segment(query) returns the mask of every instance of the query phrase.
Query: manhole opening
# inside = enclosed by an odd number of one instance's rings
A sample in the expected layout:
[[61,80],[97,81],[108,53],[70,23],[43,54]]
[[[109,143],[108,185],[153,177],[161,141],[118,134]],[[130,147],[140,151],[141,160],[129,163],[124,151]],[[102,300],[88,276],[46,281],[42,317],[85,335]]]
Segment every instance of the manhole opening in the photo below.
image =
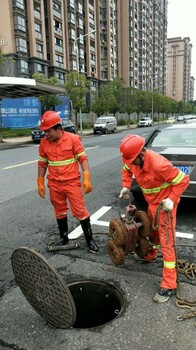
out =
[[76,310],[76,319],[73,328],[92,328],[102,326],[112,321],[119,316],[122,312],[125,306],[125,299],[121,291],[115,286],[113,284],[102,281],[88,280],[77,280],[79,281],[68,282],[67,285],[72,295],[75,304]]

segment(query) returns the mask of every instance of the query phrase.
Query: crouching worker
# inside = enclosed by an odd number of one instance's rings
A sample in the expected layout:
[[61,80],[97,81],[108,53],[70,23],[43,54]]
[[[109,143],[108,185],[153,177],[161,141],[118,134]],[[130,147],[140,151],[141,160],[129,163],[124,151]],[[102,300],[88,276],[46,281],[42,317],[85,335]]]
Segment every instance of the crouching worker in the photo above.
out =
[[[83,192],[86,194],[92,191],[92,186],[90,178],[90,173],[87,156],[85,152],[84,147],[79,136],[62,130],[61,119],[57,113],[53,111],[47,111],[42,115],[41,120],[40,129],[44,131],[45,137],[41,140],[39,148],[38,173],[37,183],[38,187],[38,192],[41,197],[45,199],[45,187],[44,178],[47,171],[48,187],[49,188],[50,200],[53,205],[60,235],[60,244],[64,245],[68,243],[68,225],[67,216],[68,206],[67,201],[68,199],[73,216],[79,220],[90,252],[97,253],[99,249],[93,239],[89,213],[86,207]],[[79,163],[83,172],[83,181],[81,186],[80,179]]]
[[[148,215],[153,219],[156,213],[157,208],[160,207],[160,222],[157,231],[153,231],[153,246],[149,246],[149,252],[144,258],[149,261],[155,258],[159,249],[159,243],[162,249],[163,263],[162,280],[158,291],[153,298],[154,301],[159,303],[167,301],[171,295],[176,294],[177,284],[176,261],[175,245],[176,235],[175,231],[176,223],[176,216],[177,206],[180,200],[181,195],[189,185],[189,176],[184,173],[172,165],[165,157],[150,150],[144,149],[145,139],[137,135],[127,135],[122,141],[120,145],[120,151],[122,155],[122,159],[124,164],[122,171],[122,189],[120,193],[120,198],[130,194],[130,189],[133,177],[134,176],[143,193],[148,205]],[[169,211],[172,215],[173,228],[171,225],[171,220],[167,219]]]

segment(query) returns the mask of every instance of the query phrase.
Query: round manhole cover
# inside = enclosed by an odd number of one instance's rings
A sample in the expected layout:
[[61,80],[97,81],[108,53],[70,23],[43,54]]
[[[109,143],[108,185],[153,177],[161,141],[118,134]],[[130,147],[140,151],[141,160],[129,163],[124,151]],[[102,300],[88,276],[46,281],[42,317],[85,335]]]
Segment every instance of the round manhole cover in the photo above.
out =
[[50,324],[58,328],[69,328],[74,324],[76,317],[76,311],[74,302],[71,294],[65,282],[58,273],[56,270],[51,267],[43,256],[34,249],[25,247],[22,247],[15,250],[12,255],[12,266],[16,281],[24,295],[33,308]]

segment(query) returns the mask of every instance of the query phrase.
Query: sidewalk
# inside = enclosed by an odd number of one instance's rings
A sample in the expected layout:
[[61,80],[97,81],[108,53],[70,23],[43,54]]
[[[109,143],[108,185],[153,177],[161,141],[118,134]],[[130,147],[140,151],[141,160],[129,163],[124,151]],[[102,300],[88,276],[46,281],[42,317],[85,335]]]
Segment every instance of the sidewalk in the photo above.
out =
[[[31,136],[25,136],[25,137],[7,138],[3,139],[3,143],[0,143],[0,145],[3,144],[14,144],[27,143],[32,141],[32,140]],[[83,129],[81,134],[80,130],[78,130],[78,135],[82,137],[82,136],[93,135],[93,131],[92,128],[90,129]],[[125,125],[123,126],[118,126],[117,131],[128,130],[130,128],[134,128],[137,126],[135,125],[130,125],[130,127],[129,127]]]
[[[18,349],[35,350],[39,349],[48,350],[87,350],[158,350],[186,350],[184,349],[195,350],[196,338],[194,323],[195,318],[179,322],[176,318],[189,310],[178,309],[175,304],[175,297],[171,298],[167,303],[159,304],[154,303],[152,299],[160,282],[157,276],[140,272],[134,272],[130,260],[128,269],[123,267],[115,267],[107,257],[104,263],[100,261],[100,256],[94,257],[94,261],[88,261],[81,257],[55,254],[47,260],[51,267],[58,271],[66,282],[70,280],[79,281],[93,279],[100,281],[105,281],[119,288],[124,295],[125,305],[118,318],[119,307],[115,309],[113,321],[96,328],[74,328],[61,329],[50,326],[31,306],[18,287],[14,287],[4,294],[0,301],[1,314],[0,318],[1,328],[1,337],[0,344],[10,348],[14,346]],[[46,299],[46,303],[51,306],[49,289],[46,296],[37,282],[36,296]],[[64,307],[60,293],[55,300],[55,304],[59,302],[59,311],[56,305],[51,308],[52,312],[60,315]],[[94,297],[93,292],[90,299],[82,301],[82,311],[88,320],[88,308]],[[194,286],[185,284],[182,289],[190,295],[194,295]],[[35,267],[31,269],[29,264],[29,273],[37,273]],[[97,305],[96,320],[99,309],[103,309],[102,305]],[[83,293],[83,287],[79,287],[77,293]],[[110,311],[106,306],[105,315]],[[69,318],[69,309],[67,304],[67,313]],[[44,273],[40,269],[40,276]],[[104,297],[109,298],[110,294]],[[45,280],[47,284],[47,274]]]

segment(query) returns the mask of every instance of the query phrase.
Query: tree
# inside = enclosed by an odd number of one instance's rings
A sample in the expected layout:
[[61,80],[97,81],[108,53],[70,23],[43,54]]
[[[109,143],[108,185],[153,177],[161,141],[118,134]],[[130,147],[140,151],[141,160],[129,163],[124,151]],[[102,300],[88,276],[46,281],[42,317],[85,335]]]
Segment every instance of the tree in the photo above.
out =
[[13,63],[16,61],[13,58],[7,55],[2,53],[0,48],[0,76],[9,76],[13,69]]
[[75,110],[78,110],[84,106],[85,106],[85,98],[86,94],[89,90],[89,87],[90,83],[83,74],[79,73],[75,71],[69,72],[66,78],[65,89],[67,93],[67,94],[72,102],[72,105]]
[[[86,105],[86,99],[85,101],[86,94],[89,90],[90,83],[83,74],[79,73],[75,71],[71,71],[73,72],[68,73],[66,78],[65,89],[68,97],[70,98],[74,112],[78,111],[83,107]],[[77,116],[75,112],[76,124],[77,126]]]
[[99,94],[97,98],[92,105],[91,108],[92,111],[98,114],[98,116],[105,114],[107,115],[108,113],[113,111],[116,110],[117,106],[117,102],[113,92],[112,86],[108,83],[106,84],[102,85],[99,91]]
[[[38,97],[41,103],[44,110],[53,110],[55,105],[59,105],[62,104],[62,101],[58,99],[57,95],[53,94],[50,94],[41,96]],[[52,76],[49,78],[48,78],[42,73],[36,73],[34,74],[33,74],[32,78],[43,83],[49,84],[52,85],[58,85],[58,80],[56,77]]]
[[133,91],[134,89],[130,87],[126,88],[123,88],[122,92],[120,96],[119,105],[119,111],[127,113],[128,117],[128,121],[130,122],[130,114],[134,112],[135,112],[136,108],[136,101],[134,91]]

